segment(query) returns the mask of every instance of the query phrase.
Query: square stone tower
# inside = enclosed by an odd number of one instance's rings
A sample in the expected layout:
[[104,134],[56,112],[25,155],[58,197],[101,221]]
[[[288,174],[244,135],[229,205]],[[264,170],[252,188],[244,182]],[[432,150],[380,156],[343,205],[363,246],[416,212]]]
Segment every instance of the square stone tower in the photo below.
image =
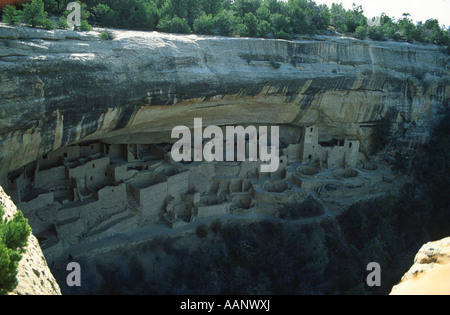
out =
[[305,126],[303,129],[303,133],[301,137],[300,148],[300,160],[302,164],[312,163],[317,160],[321,159],[321,148],[319,144],[319,128],[315,126]]

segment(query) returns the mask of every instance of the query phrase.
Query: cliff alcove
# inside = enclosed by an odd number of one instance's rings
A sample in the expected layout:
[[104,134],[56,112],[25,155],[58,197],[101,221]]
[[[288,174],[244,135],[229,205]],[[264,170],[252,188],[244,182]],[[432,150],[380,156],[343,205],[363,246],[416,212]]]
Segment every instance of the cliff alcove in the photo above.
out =
[[[201,251],[202,240],[194,234],[197,227],[220,220],[224,224],[217,234],[210,232],[206,238],[208,244],[221,237],[231,245],[229,233],[237,230],[233,222],[244,222],[250,226],[240,247],[229,247],[246,258],[238,263],[252,265],[256,258],[262,260],[265,252],[256,250],[264,238],[255,241],[255,235],[271,227],[269,235],[287,237],[295,232],[284,228],[283,208],[313,200],[314,207],[296,213],[290,224],[307,227],[298,237],[314,248],[299,247],[321,267],[330,259],[321,249],[324,242],[339,239],[335,221],[355,202],[394,193],[412,178],[406,175],[394,173],[386,158],[370,156],[374,125],[380,119],[387,116],[393,123],[395,139],[389,146],[390,153],[414,153],[430,139],[434,128],[448,111],[450,78],[448,56],[442,48],[434,45],[363,41],[346,38],[319,36],[306,40],[288,41],[189,35],[171,35],[154,32],[114,31],[114,40],[101,41],[97,32],[48,31],[7,26],[0,24],[0,183],[27,217],[50,265],[59,281],[63,283],[68,256],[83,262],[92,281],[79,291],[61,285],[62,293],[85,293],[107,287],[98,285],[116,270],[132,265],[134,272],[144,268],[145,279],[157,279],[171,270],[173,257],[185,257],[193,266],[200,261],[182,247]],[[205,162],[177,163],[171,157],[172,129],[180,125],[193,128],[194,118],[202,118],[204,126],[278,126],[280,130],[280,167],[276,173],[261,173],[257,162]],[[269,280],[261,278],[260,282],[273,284],[272,288],[282,288],[275,276]],[[140,286],[144,292],[165,292],[162,287]],[[174,287],[172,292],[199,293],[183,287]],[[281,67],[270,66],[275,55]],[[109,267],[99,256],[113,260]],[[340,255],[347,250],[336,245]],[[122,266],[118,259],[125,257],[130,253]],[[293,67],[291,60],[303,60]],[[259,227],[253,223],[269,220]],[[263,290],[255,284],[253,291]],[[127,291],[134,286],[126,284]]]

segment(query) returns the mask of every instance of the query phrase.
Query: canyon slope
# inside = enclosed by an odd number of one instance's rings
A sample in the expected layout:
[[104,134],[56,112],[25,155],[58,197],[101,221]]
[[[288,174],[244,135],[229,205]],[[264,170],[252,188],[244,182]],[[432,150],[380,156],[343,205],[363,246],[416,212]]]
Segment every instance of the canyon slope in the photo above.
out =
[[203,125],[315,125],[321,127],[321,134],[338,134],[360,140],[362,153],[369,153],[374,121],[386,116],[394,121],[397,132],[397,150],[406,152],[414,150],[428,140],[433,129],[448,109],[450,93],[449,57],[440,46],[403,43],[364,41],[347,38],[321,36],[292,41],[162,34],[154,32],[111,31],[114,40],[100,40],[97,32],[49,31],[0,25],[0,178],[59,148],[85,141],[99,141],[116,144],[131,143],[170,143],[170,131],[177,125],[192,126],[195,117],[203,118]]
[[[18,266],[18,272],[16,277],[18,281],[18,286],[9,294],[14,295],[61,295],[60,288],[49,268],[43,253],[35,236],[31,234],[28,239],[28,245]],[[17,208],[9,196],[4,191],[2,187],[0,187],[0,204],[5,212],[5,218],[11,220],[17,212]]]

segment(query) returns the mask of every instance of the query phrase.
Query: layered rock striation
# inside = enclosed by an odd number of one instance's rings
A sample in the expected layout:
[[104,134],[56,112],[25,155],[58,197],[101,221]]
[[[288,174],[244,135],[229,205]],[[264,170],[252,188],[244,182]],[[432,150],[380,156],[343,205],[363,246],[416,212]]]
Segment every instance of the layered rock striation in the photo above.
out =
[[448,107],[450,92],[449,59],[447,54],[438,46],[387,42],[362,41],[348,38],[322,37],[292,41],[162,34],[154,32],[111,31],[114,40],[100,40],[97,32],[81,33],[70,31],[48,31],[1,25],[0,31],[0,177],[34,161],[46,153],[77,142],[96,141],[119,144],[130,143],[157,143],[170,142],[170,131],[177,125],[192,126],[194,117],[203,118],[204,125],[315,125],[321,127],[321,134],[340,134],[361,141],[361,150],[368,152],[373,122],[386,115],[396,122],[400,136],[398,144],[400,150],[413,150],[428,140],[433,127],[443,116]]

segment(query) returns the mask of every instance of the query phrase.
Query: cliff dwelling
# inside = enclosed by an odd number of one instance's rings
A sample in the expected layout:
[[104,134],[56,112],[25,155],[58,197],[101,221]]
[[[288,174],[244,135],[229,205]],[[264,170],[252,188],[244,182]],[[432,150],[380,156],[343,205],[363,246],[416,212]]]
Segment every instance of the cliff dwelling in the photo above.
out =
[[338,212],[359,198],[375,195],[389,190],[391,185],[387,179],[392,178],[389,166],[368,161],[360,151],[360,141],[340,136],[321,136],[319,126],[310,125],[302,127],[281,126],[280,168],[274,173],[260,173],[259,162],[174,162],[170,155],[171,144],[139,144],[83,143],[62,148],[44,155],[34,162],[8,175],[6,190],[26,215],[49,260],[73,245],[113,237],[131,230],[150,226],[172,229],[187,227],[198,220],[240,215],[270,216],[276,219],[283,204],[300,201],[312,197],[330,212]]

